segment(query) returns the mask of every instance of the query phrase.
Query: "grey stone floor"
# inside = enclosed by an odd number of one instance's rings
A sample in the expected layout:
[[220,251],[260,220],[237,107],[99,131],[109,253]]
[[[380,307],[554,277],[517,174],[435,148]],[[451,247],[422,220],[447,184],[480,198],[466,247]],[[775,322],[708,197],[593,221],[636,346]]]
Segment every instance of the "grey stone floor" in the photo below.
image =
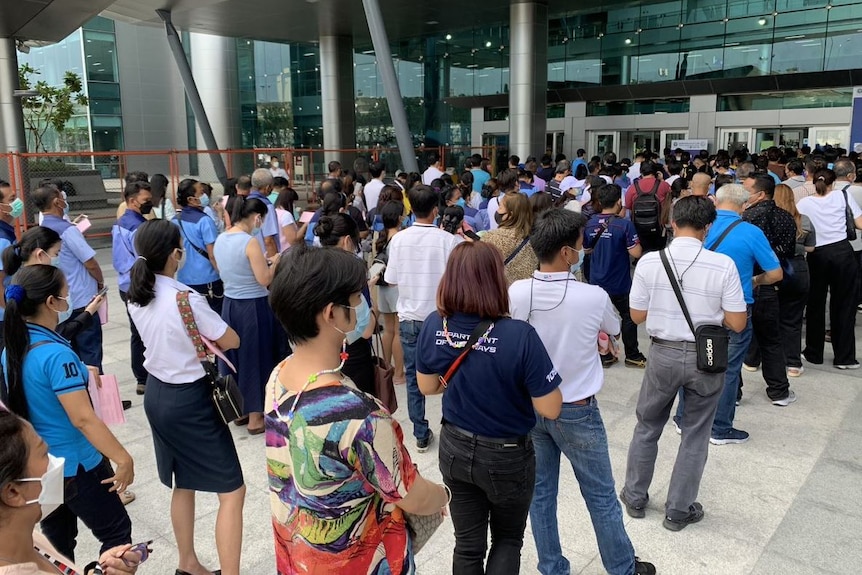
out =
[[[862,559],[862,372],[841,372],[829,366],[806,366],[805,375],[791,382],[800,400],[788,408],[773,407],[767,399],[760,373],[745,373],[745,398],[737,413],[736,426],[752,433],[747,445],[711,446],[699,498],[706,512],[705,520],[676,534],[661,526],[664,497],[679,440],[670,424],[663,435],[646,519],[625,519],[627,529],[639,556],[656,564],[659,574],[772,574],[857,573]],[[158,482],[150,432],[130,371],[127,320],[121,306],[108,250],[100,250],[99,257],[109,281],[111,318],[105,330],[105,372],[119,375],[122,396],[133,400],[127,423],[113,430],[135,459],[137,500],[129,506],[136,541],[154,539],[154,553],[139,573],[173,574],[177,558],[169,516],[170,490]],[[275,574],[262,435],[253,438],[232,426],[248,487],[244,517],[243,574]],[[635,422],[634,412],[642,371],[617,365],[606,371],[606,385],[598,397],[609,437],[610,453],[618,488],[624,475],[627,448]],[[562,466],[559,507],[562,543],[574,573],[604,574],[590,520],[570,467]],[[417,558],[420,575],[451,573],[452,528],[449,520]],[[205,566],[218,567],[214,544],[215,496],[203,494],[198,496],[196,542],[199,555]],[[435,448],[422,455],[410,448],[423,476],[440,481]],[[98,545],[82,524],[77,555],[81,563],[96,557]],[[536,549],[528,526],[522,556],[521,573],[536,573]],[[404,386],[398,386],[400,407],[396,416],[411,437]],[[427,418],[438,426],[441,410],[439,397],[427,401]]]

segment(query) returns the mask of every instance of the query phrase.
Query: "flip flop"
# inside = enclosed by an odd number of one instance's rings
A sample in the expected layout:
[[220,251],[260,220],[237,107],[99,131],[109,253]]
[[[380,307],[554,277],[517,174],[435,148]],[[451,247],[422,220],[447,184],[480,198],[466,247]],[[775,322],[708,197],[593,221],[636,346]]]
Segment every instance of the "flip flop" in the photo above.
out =
[[136,496],[135,493],[127,490],[119,494],[120,499],[124,506],[127,505],[136,500]]

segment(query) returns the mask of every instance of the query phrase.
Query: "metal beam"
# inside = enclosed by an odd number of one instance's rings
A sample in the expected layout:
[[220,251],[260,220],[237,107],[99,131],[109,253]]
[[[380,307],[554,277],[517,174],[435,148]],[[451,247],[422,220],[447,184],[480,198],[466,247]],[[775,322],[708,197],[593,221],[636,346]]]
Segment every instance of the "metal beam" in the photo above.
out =
[[378,65],[378,69],[383,83],[390,113],[404,169],[408,172],[418,172],[418,166],[405,110],[397,79],[381,11],[378,0],[363,0],[363,5]]
[[[219,148],[194,79],[193,74],[178,34],[172,23],[170,10],[155,10],[164,23],[169,45],[182,80],[188,99],[207,149],[212,150],[218,150]],[[221,183],[225,184],[227,180],[227,171],[223,159],[219,153],[211,153],[210,155],[216,175]]]
[[0,38],[0,125],[2,125],[2,136],[0,136],[3,146],[1,150],[5,152],[27,152],[26,138],[21,100],[13,93],[19,88],[18,65],[15,38]]

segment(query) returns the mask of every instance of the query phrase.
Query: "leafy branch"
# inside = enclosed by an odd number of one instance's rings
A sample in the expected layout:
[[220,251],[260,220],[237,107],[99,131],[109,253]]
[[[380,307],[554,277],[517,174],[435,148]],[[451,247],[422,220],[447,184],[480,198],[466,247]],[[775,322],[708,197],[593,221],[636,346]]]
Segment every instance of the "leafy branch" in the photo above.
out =
[[42,73],[25,63],[19,67],[19,85],[22,90],[35,90],[38,95],[22,98],[25,127],[33,137],[35,152],[47,152],[44,142],[45,136],[50,128],[61,134],[66,128],[68,122],[74,114],[77,106],[87,106],[89,101],[83,90],[83,81],[77,74],[67,71],[60,86],[52,86],[43,80],[35,81],[34,77]]

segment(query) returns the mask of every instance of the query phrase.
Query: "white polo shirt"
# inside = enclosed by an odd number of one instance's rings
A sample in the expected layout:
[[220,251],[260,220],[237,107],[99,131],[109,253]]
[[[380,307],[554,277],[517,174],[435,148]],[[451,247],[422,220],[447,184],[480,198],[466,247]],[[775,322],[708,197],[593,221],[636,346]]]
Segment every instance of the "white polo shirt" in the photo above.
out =
[[573,275],[567,272],[551,273],[535,271],[532,278],[516,281],[508,288],[512,318],[527,321],[535,328],[562,380],[560,387],[565,404],[581,400],[598,393],[603,385],[603,372],[597,345],[599,331],[614,335],[620,334],[620,319],[607,293],[600,287],[576,281]]
[[396,307],[400,321],[423,321],[436,309],[436,292],[450,253],[462,239],[430,224],[415,223],[410,227],[400,232],[393,237],[387,249],[388,261],[384,277],[386,283],[398,286],[398,299]]
[[[683,296],[695,327],[704,324],[722,325],[725,312],[746,312],[746,306],[738,271],[732,259],[728,256],[701,248],[702,244],[699,240],[689,237],[675,237],[668,250],[678,274],[683,274]],[[630,297],[630,309],[647,311],[646,330],[649,336],[672,341],[683,341],[694,342],[694,335],[689,327],[660,258],[660,252],[649,252],[640,259],[636,267]]]
[[365,184],[363,191],[366,206],[369,211],[377,207],[379,200],[380,193],[385,185],[385,183],[380,179],[375,178]]
[[219,339],[227,332],[228,326],[220,316],[210,308],[205,297],[172,278],[157,274],[155,284],[155,298],[145,307],[130,303],[128,308],[131,318],[138,330],[145,347],[145,357],[144,366],[147,372],[164,383],[177,384],[191,383],[203,377],[205,373],[191,340],[186,332],[177,306],[176,295],[179,291],[189,291],[189,302],[200,334],[212,342]]
[[432,164],[422,175],[422,181],[424,185],[430,185],[434,180],[443,177],[444,173],[433,165]]
[[831,192],[824,196],[814,195],[803,198],[797,202],[797,209],[802,214],[808,216],[816,232],[816,248],[844,241],[847,237],[846,230],[846,204],[850,207],[854,219],[862,215],[859,205],[854,198],[852,186],[847,189],[847,203],[845,204],[844,195],[841,190],[850,183],[844,181],[840,186],[836,185]]

